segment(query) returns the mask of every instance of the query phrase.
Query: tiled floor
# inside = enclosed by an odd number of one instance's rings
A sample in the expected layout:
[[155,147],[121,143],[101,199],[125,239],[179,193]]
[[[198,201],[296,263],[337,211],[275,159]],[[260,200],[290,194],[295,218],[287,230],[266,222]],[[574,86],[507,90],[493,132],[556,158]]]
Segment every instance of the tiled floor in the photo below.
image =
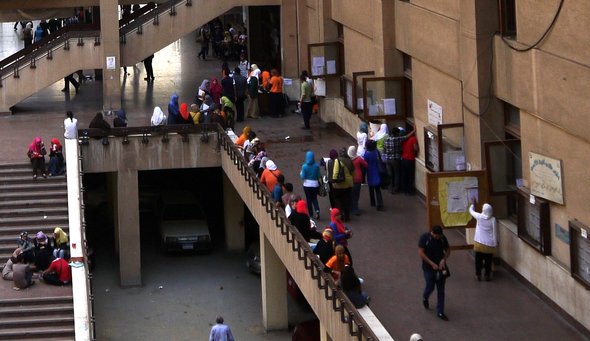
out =
[[[385,194],[385,211],[377,212],[369,207],[367,200],[368,190],[363,187],[361,201],[362,216],[353,218],[349,225],[356,231],[350,245],[357,271],[365,280],[364,288],[372,297],[371,307],[396,340],[405,340],[414,332],[420,332],[426,340],[584,340],[583,336],[578,333],[557,314],[504,269],[498,268],[494,281],[477,283],[473,279],[473,259],[467,251],[456,251],[450,259],[454,275],[447,283],[446,310],[451,322],[444,322],[436,318],[432,310],[425,311],[421,303],[421,293],[423,282],[417,251],[417,238],[426,229],[425,206],[415,197]],[[147,125],[155,104],[165,108],[171,93],[178,92],[181,102],[191,102],[203,77],[218,76],[221,62],[215,60],[201,61],[196,58],[197,48],[192,39],[184,38],[156,53],[154,61],[155,82],[149,85],[143,80],[144,72],[142,64],[130,70],[130,75],[122,77],[124,105],[131,126]],[[92,81],[83,84],[79,94],[63,95],[61,81],[18,104],[15,115],[0,118],[0,134],[4,148],[2,162],[24,162],[27,145],[37,134],[47,140],[54,136],[62,136],[62,123],[65,110],[74,110],[80,121],[80,127],[86,127],[94,114],[102,108],[100,83]],[[269,153],[297,189],[301,192],[298,174],[306,150],[314,150],[317,155],[326,155],[330,149],[351,145],[355,141],[337,129],[319,127],[318,117],[313,118],[311,132],[298,129],[302,123],[297,115],[288,115],[280,119],[265,118],[247,122],[268,145]],[[14,50],[16,45],[12,24],[6,23],[0,27],[0,51],[7,53]],[[323,199],[321,227],[328,223],[328,201]],[[143,324],[132,328],[158,328],[152,320],[146,319]],[[228,302],[225,309],[244,309]],[[449,238],[459,240],[460,236],[451,232]],[[242,124],[235,128],[241,130]]]

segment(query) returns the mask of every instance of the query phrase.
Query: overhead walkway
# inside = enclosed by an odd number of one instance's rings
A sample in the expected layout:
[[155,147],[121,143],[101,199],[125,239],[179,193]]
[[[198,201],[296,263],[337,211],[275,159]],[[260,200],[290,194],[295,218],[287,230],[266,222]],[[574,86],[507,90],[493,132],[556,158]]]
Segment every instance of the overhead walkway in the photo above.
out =
[[[0,62],[0,113],[10,112],[10,108],[30,96],[78,70],[89,69],[102,69],[105,65],[105,56],[101,47],[101,36],[100,27],[95,25],[72,25],[64,28],[27,48],[22,50]],[[120,60],[118,65],[134,65],[173,42],[195,30],[199,27],[237,6],[281,5],[279,0],[240,0],[220,1],[198,0],[172,0],[154,7],[144,7],[140,13],[128,19],[120,21]]]
[[[143,153],[144,148],[153,148],[162,143],[173,145],[182,144],[179,137],[186,136],[184,145],[189,146],[196,141],[204,141],[200,138],[205,134],[210,134],[209,142],[202,142],[211,145],[217,144],[221,167],[240,197],[248,207],[260,226],[262,271],[263,323],[267,329],[287,328],[286,319],[282,320],[287,315],[286,298],[285,268],[290,273],[320,321],[326,333],[334,340],[392,340],[392,338],[369,308],[356,309],[341,290],[337,287],[332,277],[322,271],[323,265],[294,226],[290,224],[282,209],[277,209],[273,203],[270,193],[260,182],[239,151],[220,127],[211,125],[186,126],[180,125],[165,127],[149,127],[115,128],[108,132],[93,130],[81,130],[82,141],[81,158],[85,159],[85,154],[90,151],[94,158],[109,160],[115,158],[117,148],[124,148],[126,156],[130,157],[134,153]],[[87,137],[108,137],[109,144],[105,146],[101,140]],[[73,290],[78,296],[90,291]],[[90,308],[86,307],[80,313],[89,314]],[[162,136],[167,136],[170,142],[162,142]],[[71,148],[80,147],[76,144],[69,144]],[[72,150],[68,155],[79,155]],[[72,236],[76,233],[71,223]],[[104,150],[101,158],[99,150]],[[87,301],[80,297],[79,302]]]

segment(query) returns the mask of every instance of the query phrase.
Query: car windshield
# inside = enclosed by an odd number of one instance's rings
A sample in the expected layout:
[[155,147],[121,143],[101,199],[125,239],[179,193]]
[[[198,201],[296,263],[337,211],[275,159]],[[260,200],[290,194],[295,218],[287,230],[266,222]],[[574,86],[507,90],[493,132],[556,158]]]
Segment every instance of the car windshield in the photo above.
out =
[[203,213],[201,209],[198,205],[192,204],[175,204],[173,205],[168,205],[164,207],[163,216],[163,220],[169,221],[170,220],[193,220],[204,219]]

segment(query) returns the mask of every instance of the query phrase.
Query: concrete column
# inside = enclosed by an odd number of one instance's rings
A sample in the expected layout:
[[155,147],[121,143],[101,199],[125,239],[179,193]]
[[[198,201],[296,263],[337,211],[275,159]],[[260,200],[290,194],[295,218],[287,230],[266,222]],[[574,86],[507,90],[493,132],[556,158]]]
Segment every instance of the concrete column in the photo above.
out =
[[[121,106],[120,55],[119,30],[118,17],[118,0],[100,0],[101,45],[103,52],[103,110],[118,110]],[[107,58],[115,57],[115,65],[114,69],[107,69]]]
[[244,224],[244,203],[231,182],[225,173],[223,173],[223,191],[224,213],[224,225],[226,245],[228,251],[243,251],[245,247]]
[[116,173],[117,192],[116,195],[116,220],[118,235],[120,278],[121,286],[138,286],[142,284],[141,279],[141,258],[138,193],[138,174],[136,170],[123,170]]
[[261,272],[262,292],[262,302],[263,324],[266,331],[277,330],[283,330],[288,328],[288,315],[286,281],[286,270],[279,257],[264,234],[261,228],[260,237]]
[[[497,1],[478,1],[462,0],[460,7],[461,14],[460,27],[460,46],[461,76],[464,108],[463,119],[465,126],[465,141],[483,141],[496,139],[495,135],[503,136],[503,115],[501,105],[492,92],[491,73],[490,65],[493,53],[492,44],[493,34],[498,30],[497,7]],[[484,154],[481,143],[474,142],[466,144],[466,160],[472,165],[473,169],[482,169]]]
[[296,0],[283,0],[281,7],[281,51],[283,63],[281,72],[284,77],[294,78],[298,78],[298,56],[297,25],[298,18],[297,15],[297,5]]

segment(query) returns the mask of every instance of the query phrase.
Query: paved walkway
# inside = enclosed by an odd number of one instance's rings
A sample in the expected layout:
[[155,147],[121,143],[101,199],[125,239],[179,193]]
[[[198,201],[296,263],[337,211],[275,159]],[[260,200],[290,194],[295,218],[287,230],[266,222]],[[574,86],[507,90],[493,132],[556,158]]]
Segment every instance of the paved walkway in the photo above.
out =
[[[437,318],[432,310],[425,311],[421,303],[421,293],[423,282],[417,250],[417,239],[426,228],[425,207],[417,197],[384,194],[385,210],[379,213],[368,206],[368,189],[363,187],[361,201],[362,216],[353,218],[350,225],[356,233],[350,244],[357,271],[366,280],[364,288],[373,298],[371,307],[396,340],[407,340],[413,332],[420,332],[426,340],[583,340],[584,338],[543,302],[504,269],[498,268],[494,281],[477,283],[473,279],[473,258],[467,251],[456,251],[449,260],[454,274],[447,283],[447,297],[446,312],[451,322],[443,322]],[[191,101],[202,78],[219,75],[220,61],[199,61],[196,56],[198,48],[188,36],[157,53],[154,60],[155,81],[152,86],[143,81],[144,71],[141,65],[130,70],[131,74],[123,79],[124,104],[131,126],[147,125],[155,104],[165,108],[170,94],[177,91],[181,101]],[[2,162],[23,162],[28,143],[38,134],[46,141],[55,136],[62,137],[61,126],[66,109],[75,111],[82,127],[87,127],[93,115],[101,109],[101,84],[93,82],[83,83],[78,95],[65,96],[59,91],[63,85],[59,82],[19,104],[15,116],[0,117],[0,133],[4,148]],[[298,174],[306,150],[314,150],[317,155],[327,155],[330,149],[351,145],[355,140],[336,128],[319,128],[318,117],[312,117],[312,131],[301,130],[301,117],[291,114],[279,119],[265,118],[247,122],[267,144],[270,155],[297,189],[302,192]],[[322,216],[319,227],[328,224],[328,199],[322,201]],[[13,24],[2,24],[0,34],[2,46]],[[145,320],[145,325],[136,325],[132,328],[151,328],[154,321]],[[461,237],[455,232],[449,232],[449,239],[459,241]],[[230,304],[227,309],[242,309]]]

